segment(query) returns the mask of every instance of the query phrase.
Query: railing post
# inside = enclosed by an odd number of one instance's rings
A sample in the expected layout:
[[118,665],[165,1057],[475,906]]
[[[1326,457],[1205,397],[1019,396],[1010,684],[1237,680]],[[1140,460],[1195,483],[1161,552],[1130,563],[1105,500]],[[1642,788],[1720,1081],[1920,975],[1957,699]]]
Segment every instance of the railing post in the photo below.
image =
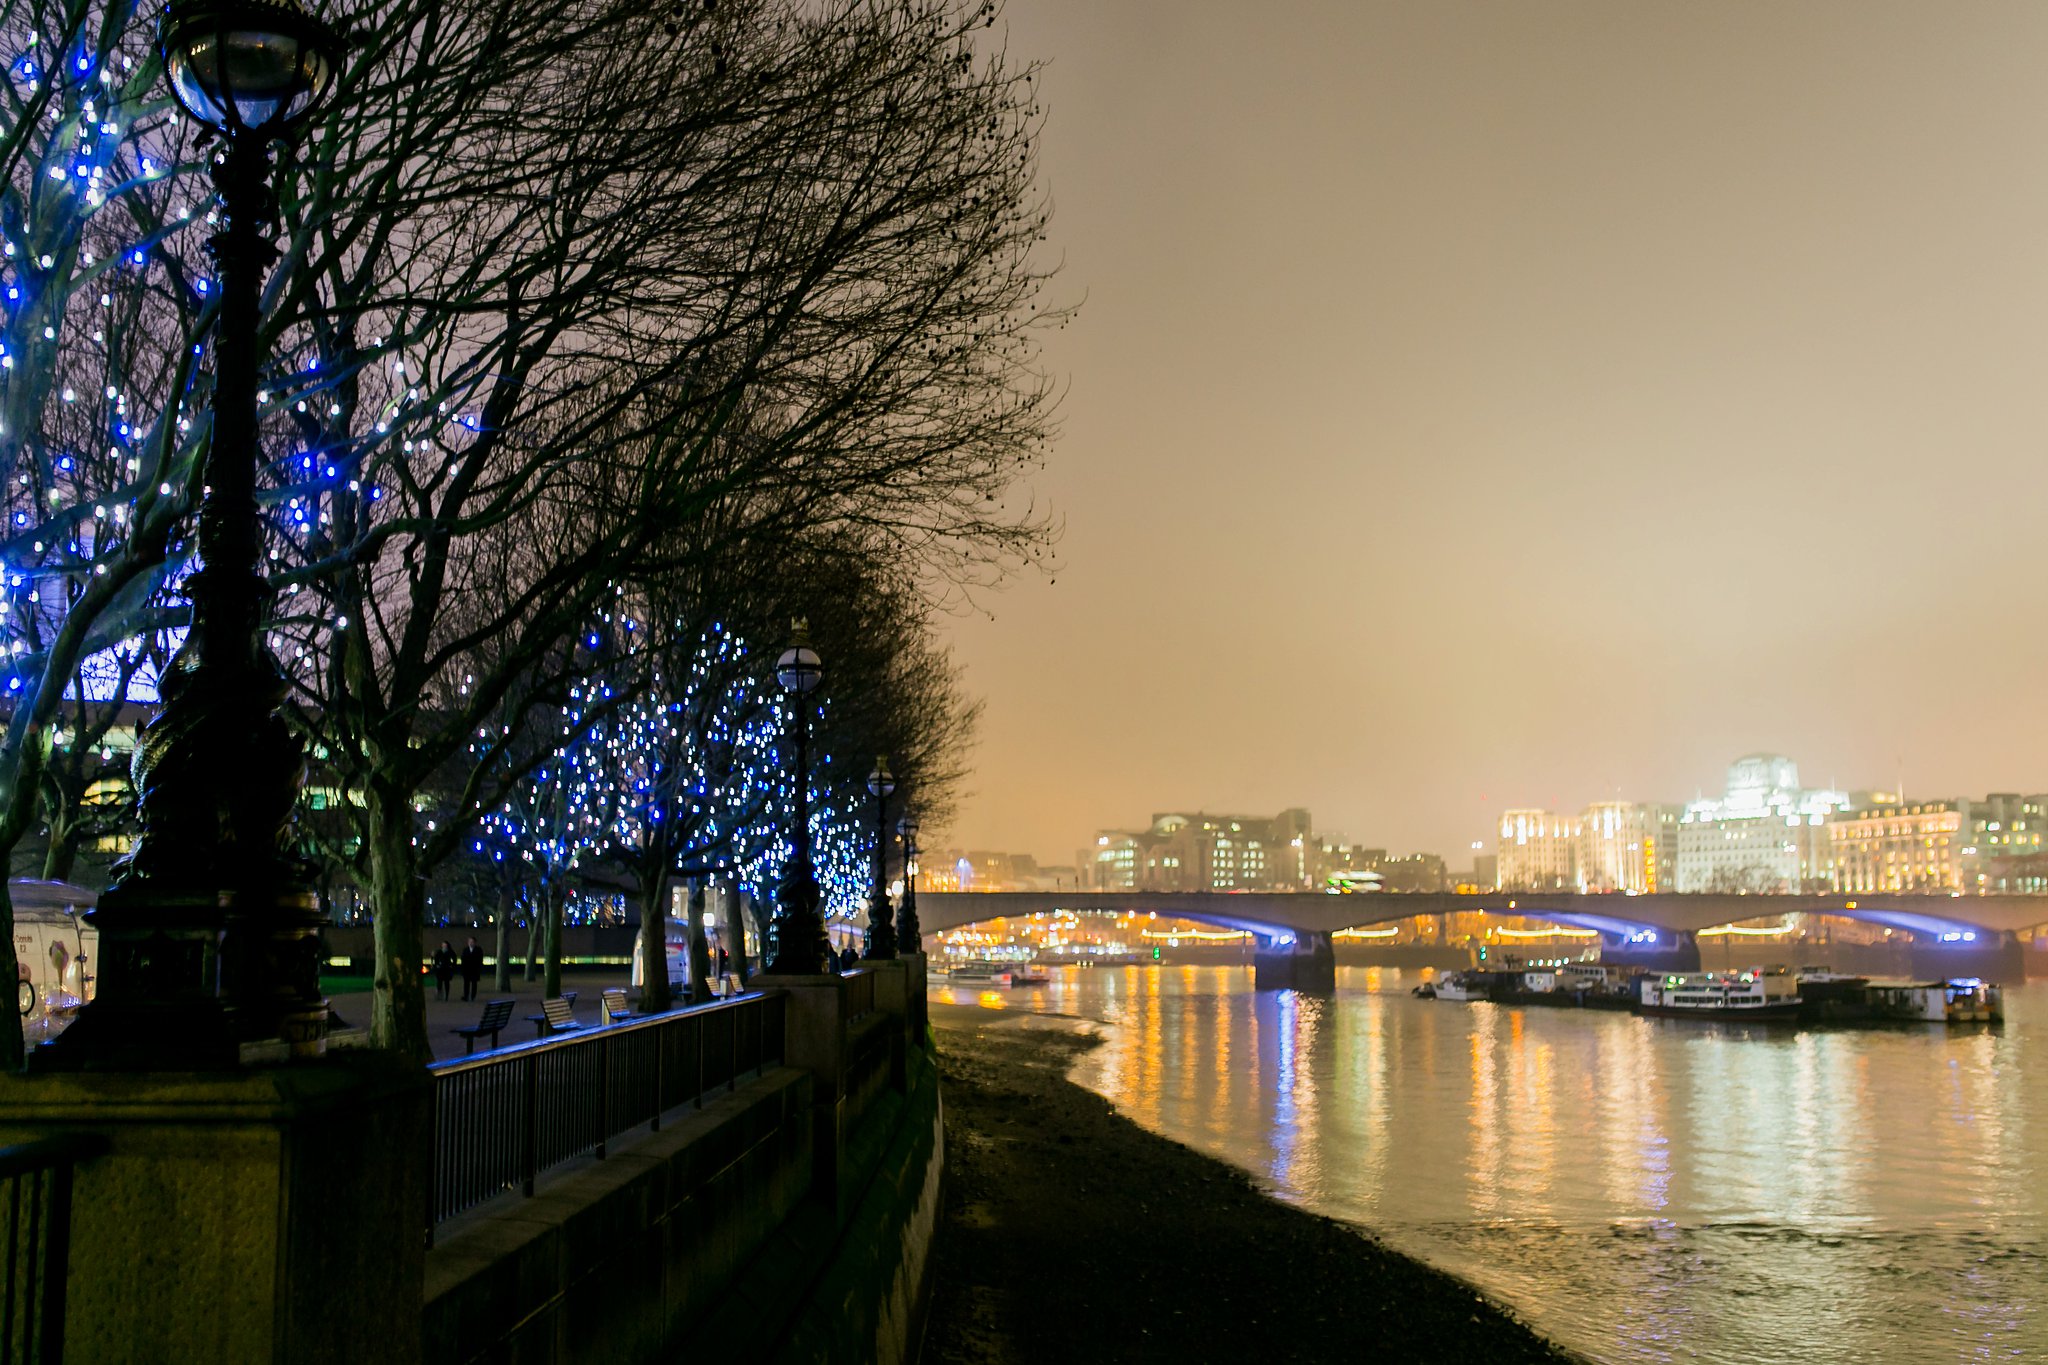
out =
[[693,1087],[694,1091],[693,1106],[699,1110],[703,1107],[705,1089],[705,1016],[695,1017],[694,1024],[696,1047],[696,1069]]
[[51,1171],[50,1207],[44,1272],[47,1287],[44,1291],[41,1319],[38,1323],[38,1361],[57,1362],[62,1361],[73,1177],[73,1159],[65,1159]]
[[599,1072],[596,1155],[601,1160],[607,1157],[607,1140],[611,1130],[610,1102],[612,1093],[611,1080],[611,1054],[614,1035],[606,1031],[598,1040],[596,1059]]
[[659,1132],[665,1097],[665,1059],[668,1039],[673,1023],[669,1021],[652,1032],[654,1051],[651,1131]]
[[0,1342],[11,1342],[16,1332],[17,1251],[19,1244],[19,1218],[23,1183],[31,1177],[28,1172],[19,1172],[7,1178],[8,1207],[6,1232],[5,1285],[4,1309],[0,1309]]
[[738,1071],[740,1020],[747,1005],[743,1004],[733,1011],[729,1033],[730,1045],[729,1069],[727,1089],[729,1093],[735,1091]]
[[525,1196],[531,1197],[534,1193],[538,1164],[539,1088],[538,1073],[541,1054],[535,1053],[526,1057],[525,1076],[525,1109],[522,1191]]
[[436,1080],[429,1091],[428,1118],[429,1145],[426,1164],[427,1210],[426,1246],[431,1250],[434,1242],[434,1230],[440,1218],[440,1167],[442,1159],[441,1104],[441,1082]]

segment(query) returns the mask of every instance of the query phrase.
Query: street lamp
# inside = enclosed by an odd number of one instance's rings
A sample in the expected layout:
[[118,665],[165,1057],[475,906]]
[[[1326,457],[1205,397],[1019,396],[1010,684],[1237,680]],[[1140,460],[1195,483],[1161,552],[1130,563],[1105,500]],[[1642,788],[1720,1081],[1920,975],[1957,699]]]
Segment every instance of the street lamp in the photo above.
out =
[[922,953],[921,930],[917,916],[915,898],[918,848],[915,841],[919,826],[915,815],[907,811],[898,823],[898,831],[902,838],[905,876],[904,897],[897,924],[899,952],[906,944],[910,953]]
[[170,0],[160,19],[158,42],[171,93],[187,114],[221,137],[210,166],[222,224],[205,244],[218,276],[212,422],[202,468],[196,543],[200,567],[184,584],[192,610],[188,636],[161,679],[162,708],[141,737],[133,763],[140,837],[91,917],[100,933],[97,996],[48,1053],[51,1066],[232,1067],[241,1042],[282,1038],[300,1055],[323,1051],[327,1009],[318,989],[320,917],[307,870],[285,847],[302,776],[302,749],[277,713],[287,685],[263,638],[269,587],[259,572],[261,533],[256,504],[260,291],[278,251],[268,242],[276,206],[270,183],[271,144],[289,141],[328,95],[343,48],[338,35],[291,0]]
[[812,860],[809,827],[807,750],[809,697],[823,679],[820,656],[811,648],[805,623],[798,621],[789,647],[777,659],[774,671],[779,686],[793,697],[796,726],[793,849],[777,892],[778,912],[775,923],[775,953],[764,971],[784,975],[816,975],[824,973],[828,946],[819,910],[820,894]]
[[887,871],[889,836],[886,814],[887,801],[896,785],[885,758],[879,758],[867,781],[867,789],[876,799],[876,837],[873,890],[869,907],[869,925],[863,958],[871,960],[896,958],[897,953],[896,935],[887,887]]

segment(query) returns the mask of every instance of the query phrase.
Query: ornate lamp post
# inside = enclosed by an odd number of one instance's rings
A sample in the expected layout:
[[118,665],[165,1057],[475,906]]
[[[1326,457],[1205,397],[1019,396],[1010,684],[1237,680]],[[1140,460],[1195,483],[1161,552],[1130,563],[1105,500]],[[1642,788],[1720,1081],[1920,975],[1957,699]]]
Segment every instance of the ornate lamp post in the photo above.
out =
[[904,876],[904,895],[897,925],[899,952],[922,953],[921,929],[917,916],[915,898],[918,848],[915,841],[919,826],[915,815],[907,811],[897,825],[903,842]]
[[240,1042],[282,1037],[299,1054],[321,1051],[327,1011],[318,984],[318,912],[307,869],[286,851],[287,827],[302,775],[302,750],[277,713],[287,685],[262,636],[269,588],[258,571],[261,537],[255,498],[260,291],[277,252],[268,240],[276,207],[270,184],[270,147],[293,137],[328,94],[343,47],[334,32],[291,0],[171,0],[162,14],[158,41],[171,92],[186,113],[222,137],[211,168],[222,224],[206,245],[218,275],[219,309],[213,331],[215,388],[196,538],[201,567],[185,585],[193,610],[187,639],[162,678],[163,708],[142,736],[133,764],[141,835],[92,917],[100,932],[97,997],[48,1053],[51,1066],[232,1067]]
[[826,971],[827,940],[819,912],[820,894],[812,859],[809,829],[807,752],[809,695],[822,681],[822,661],[810,645],[805,624],[798,621],[790,645],[778,658],[774,671],[778,684],[793,697],[796,716],[795,799],[792,836],[793,850],[777,892],[778,910],[775,923],[775,953],[764,971],[784,975],[817,975]]
[[895,791],[895,783],[885,758],[879,758],[867,781],[867,791],[876,798],[876,838],[873,888],[869,909],[869,924],[863,957],[869,959],[894,959],[897,954],[897,940],[887,886],[887,873],[889,836],[886,814],[888,797]]

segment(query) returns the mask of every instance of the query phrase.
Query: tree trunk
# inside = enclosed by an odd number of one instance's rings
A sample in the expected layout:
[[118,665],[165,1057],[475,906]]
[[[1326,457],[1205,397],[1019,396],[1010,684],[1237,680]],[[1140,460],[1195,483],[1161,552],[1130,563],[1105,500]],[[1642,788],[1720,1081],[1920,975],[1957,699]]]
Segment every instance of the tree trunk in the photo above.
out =
[[688,921],[688,965],[690,994],[693,1002],[703,1002],[709,999],[708,983],[710,972],[709,953],[704,924],[707,895],[707,879],[701,876],[692,880],[687,909]]
[[[8,1009],[9,1022],[0,1026],[0,1072],[15,1073],[22,1070],[25,1062],[25,1050],[19,1008]],[[0,876],[0,930],[0,973],[18,980],[19,974],[12,930],[13,916],[11,897],[5,876]]]
[[499,995],[510,991],[511,987],[509,954],[510,942],[510,924],[515,904],[515,885],[511,879],[501,875],[496,914],[494,964],[494,989]]
[[42,879],[48,881],[68,881],[72,873],[76,858],[78,837],[75,827],[67,825],[61,828],[53,821],[43,863]]
[[543,955],[543,917],[538,910],[538,897],[540,889],[537,885],[527,899],[527,928],[526,949],[523,962],[522,978],[525,983],[536,981],[539,971],[539,964]]
[[433,1059],[426,1032],[422,970],[424,885],[417,873],[412,824],[414,817],[407,794],[372,781],[369,787],[373,940],[376,954],[371,1025],[371,1046],[401,1053],[423,1064]]
[[665,865],[658,864],[643,877],[641,888],[640,944],[643,967],[643,981],[639,1010],[649,1013],[669,1009],[674,1003],[669,979],[666,949],[666,911],[668,899],[668,871]]
[[[47,738],[30,734],[20,751],[11,789],[4,783],[4,769],[0,769],[0,976],[18,980],[20,973],[15,951],[14,919],[11,895],[6,887],[8,863],[24,834],[29,818],[37,807],[34,798],[48,754]],[[0,1026],[0,1073],[12,1074],[21,1071],[26,1060],[20,1014],[17,1007]]]
[[746,921],[749,916],[751,896],[735,887],[727,904],[726,926],[732,970],[743,987],[751,976],[746,945]]
[[562,926],[564,897],[561,885],[551,878],[544,889],[543,910],[546,920],[546,955],[542,991],[547,998],[560,997],[562,990]]

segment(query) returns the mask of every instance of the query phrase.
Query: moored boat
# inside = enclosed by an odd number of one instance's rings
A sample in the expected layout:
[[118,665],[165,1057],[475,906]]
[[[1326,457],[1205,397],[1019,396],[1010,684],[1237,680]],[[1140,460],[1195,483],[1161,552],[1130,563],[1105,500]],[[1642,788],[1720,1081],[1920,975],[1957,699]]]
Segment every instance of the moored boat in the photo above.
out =
[[1435,983],[1434,998],[1462,1002],[1488,999],[1491,985],[1490,977],[1460,972],[1453,972],[1438,978]]
[[1937,981],[1870,981],[1864,989],[1870,1017],[1879,1019],[1947,1023],[2000,1022],[2003,1018],[2001,987],[1975,978],[1959,978]]
[[972,984],[986,984],[1007,987],[1013,984],[1013,972],[1008,965],[986,960],[966,960],[956,964],[949,969],[949,978],[954,981]]
[[1653,1017],[1753,1020],[1795,1019],[1801,1007],[1796,979],[1781,969],[1722,973],[1673,974],[1643,977],[1636,1012]]

